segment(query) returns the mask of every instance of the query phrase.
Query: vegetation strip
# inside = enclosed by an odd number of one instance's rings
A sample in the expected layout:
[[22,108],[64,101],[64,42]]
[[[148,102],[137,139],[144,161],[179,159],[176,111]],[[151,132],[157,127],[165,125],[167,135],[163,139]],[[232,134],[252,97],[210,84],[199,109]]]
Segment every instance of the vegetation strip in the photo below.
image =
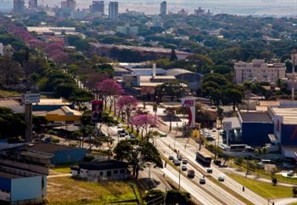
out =
[[270,183],[262,182],[246,178],[243,177],[235,174],[228,174],[228,176],[240,183],[244,186],[263,197],[268,199],[275,198],[279,198],[292,197],[292,187],[286,187],[278,185],[277,186],[273,186],[272,183]]

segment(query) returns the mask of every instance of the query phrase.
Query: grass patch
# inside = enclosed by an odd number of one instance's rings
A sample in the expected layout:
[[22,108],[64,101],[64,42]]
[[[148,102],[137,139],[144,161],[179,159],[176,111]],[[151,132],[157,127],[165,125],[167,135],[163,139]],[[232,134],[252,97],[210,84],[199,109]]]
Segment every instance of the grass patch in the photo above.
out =
[[0,90],[0,97],[8,97],[19,96],[22,94],[14,91],[12,91]]
[[279,198],[292,197],[292,189],[291,187],[287,187],[276,185],[278,186],[273,186],[272,183],[267,183],[254,180],[250,179],[234,174],[228,174],[229,176],[244,186],[258,194],[263,197],[269,199]]
[[236,192],[231,189],[225,185],[223,184],[225,183],[220,182],[217,180],[211,177],[208,177],[208,180],[210,180],[214,183],[222,188],[229,193],[234,196],[241,201],[248,205],[253,205],[253,203]]
[[70,173],[71,171],[70,167],[69,166],[67,167],[58,167],[52,168],[53,171],[59,173]]
[[[48,194],[47,198],[50,205],[63,204],[101,204],[108,203],[121,200],[135,199],[135,196],[131,187],[129,183],[116,181],[108,182],[103,184],[92,182],[85,181],[81,181],[66,177],[61,177],[57,178],[48,178]],[[137,186],[134,187],[138,193]]]

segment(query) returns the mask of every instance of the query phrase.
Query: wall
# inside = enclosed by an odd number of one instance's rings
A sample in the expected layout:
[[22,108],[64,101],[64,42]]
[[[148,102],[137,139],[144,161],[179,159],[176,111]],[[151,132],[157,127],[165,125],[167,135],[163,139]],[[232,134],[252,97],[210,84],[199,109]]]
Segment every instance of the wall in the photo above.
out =
[[10,191],[11,189],[11,179],[9,178],[1,177],[0,175],[0,188],[1,190]]
[[297,145],[297,125],[286,125],[282,124],[281,127],[281,145],[288,145],[292,146],[293,145]]
[[272,123],[242,123],[242,142],[243,144],[247,144],[251,146],[261,146],[265,144],[265,143],[269,143],[268,133],[269,134],[273,134],[274,128]]
[[11,188],[11,201],[19,201],[33,199],[37,199],[42,198],[42,177],[40,176],[34,176],[36,177],[32,177],[20,178],[12,179]]
[[51,163],[55,165],[69,163],[77,162],[81,161],[84,157],[86,153],[86,150],[82,148],[74,148],[70,150],[64,150],[58,151],[56,152],[54,157],[52,158]]

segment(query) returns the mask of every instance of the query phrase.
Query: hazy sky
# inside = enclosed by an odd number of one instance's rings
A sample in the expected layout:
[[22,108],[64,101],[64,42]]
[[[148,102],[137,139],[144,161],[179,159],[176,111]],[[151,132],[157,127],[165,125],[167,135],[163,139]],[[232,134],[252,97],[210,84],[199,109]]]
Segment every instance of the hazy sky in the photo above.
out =
[[[193,13],[194,8],[202,7],[207,10],[209,9],[213,13],[226,13],[244,15],[258,15],[291,16],[297,14],[297,0],[167,0],[168,11],[176,12],[183,8],[190,13]],[[132,10],[143,11],[149,14],[155,14],[159,13],[159,7],[162,0],[118,0],[119,4],[119,9],[121,13],[127,9]],[[77,6],[81,8],[87,8],[91,4],[92,0],[77,0]],[[60,0],[38,0],[40,4],[47,4],[51,6],[55,5],[60,6]],[[0,0],[0,8],[5,7],[11,7],[13,0]],[[108,2],[110,1],[105,1],[105,8],[107,12]],[[1,3],[1,1],[6,2],[12,2],[10,3]],[[25,0],[26,2],[29,0]]]

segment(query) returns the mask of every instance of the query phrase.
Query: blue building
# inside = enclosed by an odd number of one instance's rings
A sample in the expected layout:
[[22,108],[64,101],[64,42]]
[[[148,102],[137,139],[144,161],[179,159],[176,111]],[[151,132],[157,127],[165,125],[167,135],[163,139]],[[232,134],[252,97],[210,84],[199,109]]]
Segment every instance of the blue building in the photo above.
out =
[[20,155],[26,159],[34,160],[38,160],[39,161],[44,160],[44,161],[48,160],[48,164],[49,163],[53,165],[65,164],[74,163],[81,161],[82,161],[85,156],[86,152],[86,149],[67,146],[48,143],[36,143],[24,148],[22,148],[22,152],[20,152]]
[[0,165],[0,204],[12,204],[10,205],[19,204],[39,204],[43,203],[46,196],[46,187],[47,181],[45,175],[39,175],[32,172],[27,171],[14,168]]
[[251,146],[264,146],[265,144],[270,142],[268,135],[273,133],[274,127],[273,121],[267,112],[246,112],[244,113],[240,113],[239,119],[241,124],[242,134],[242,142],[243,144],[247,144]]

